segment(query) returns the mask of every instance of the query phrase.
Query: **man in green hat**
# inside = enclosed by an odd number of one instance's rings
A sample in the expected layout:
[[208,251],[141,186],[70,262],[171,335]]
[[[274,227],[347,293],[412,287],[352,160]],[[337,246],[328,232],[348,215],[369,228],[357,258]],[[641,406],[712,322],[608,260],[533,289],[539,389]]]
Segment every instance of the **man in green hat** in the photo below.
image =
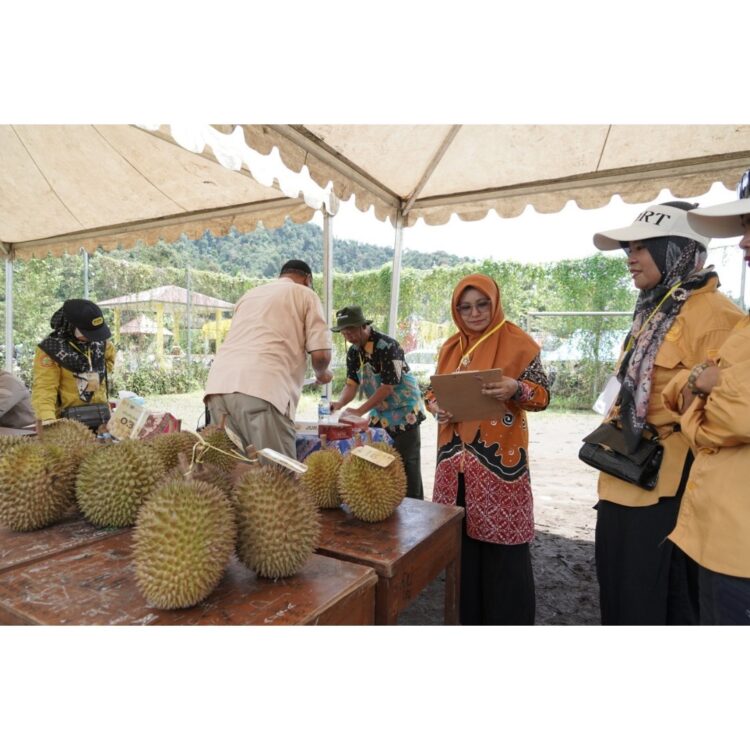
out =
[[396,340],[374,329],[370,319],[365,319],[360,306],[347,306],[336,312],[336,325],[330,330],[341,333],[350,346],[347,353],[347,380],[340,398],[331,404],[334,411],[341,409],[353,400],[360,387],[366,400],[362,405],[349,411],[360,417],[369,412],[370,426],[384,428],[392,439],[403,460],[407,478],[407,497],[423,499],[424,495],[422,482],[420,449],[421,445],[420,424],[426,418],[423,401],[417,381],[405,360],[404,351]]

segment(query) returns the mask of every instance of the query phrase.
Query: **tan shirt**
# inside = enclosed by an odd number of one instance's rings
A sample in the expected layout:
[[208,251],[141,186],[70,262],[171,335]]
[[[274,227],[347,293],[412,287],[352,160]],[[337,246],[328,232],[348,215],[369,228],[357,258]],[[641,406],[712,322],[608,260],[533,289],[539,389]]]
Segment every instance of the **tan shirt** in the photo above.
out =
[[321,301],[314,291],[285,277],[246,292],[237,303],[227,337],[221,345],[210,369],[205,388],[205,396],[238,392],[262,399],[274,405],[281,413],[293,418],[298,404],[307,364],[307,354],[312,351],[332,349],[331,333],[325,323]]
[[691,295],[682,307],[656,355],[652,381],[652,387],[646,421],[658,428],[664,449],[664,453],[656,487],[652,490],[647,490],[600,472],[598,498],[631,507],[641,507],[656,504],[661,497],[674,497],[678,491],[689,449],[688,443],[681,432],[673,432],[674,425],[680,418],[678,411],[667,408],[662,399],[663,391],[678,372],[689,372],[693,366],[717,354],[719,349],[743,315],[742,311],[723,294],[717,291],[717,281],[714,279]]
[[[696,398],[681,419],[682,429],[696,455],[682,501],[676,526],[669,538],[694,560],[707,569],[727,575],[750,578],[750,320],[746,315],[721,348],[717,356],[722,378],[707,399]],[[665,401],[673,407],[679,404],[681,391],[690,373],[683,373],[670,383],[664,394]]]

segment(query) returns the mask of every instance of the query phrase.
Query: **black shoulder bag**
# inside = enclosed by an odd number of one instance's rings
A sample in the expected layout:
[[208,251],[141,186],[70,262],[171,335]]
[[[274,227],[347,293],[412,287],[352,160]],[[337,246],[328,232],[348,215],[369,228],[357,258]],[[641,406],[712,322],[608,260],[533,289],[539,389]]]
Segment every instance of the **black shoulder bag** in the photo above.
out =
[[104,375],[107,400],[105,403],[93,403],[77,406],[69,407],[61,411],[61,417],[81,422],[95,432],[103,424],[107,424],[111,416],[109,405],[109,392],[107,372],[105,367]]
[[[628,452],[621,429],[614,422],[605,422],[583,439],[584,444],[579,451],[579,459],[590,466],[624,481],[634,484],[647,490],[652,490],[656,485],[664,449],[659,441],[656,429],[651,424],[646,424],[640,441],[634,452]],[[679,425],[675,425],[675,431],[679,430]]]

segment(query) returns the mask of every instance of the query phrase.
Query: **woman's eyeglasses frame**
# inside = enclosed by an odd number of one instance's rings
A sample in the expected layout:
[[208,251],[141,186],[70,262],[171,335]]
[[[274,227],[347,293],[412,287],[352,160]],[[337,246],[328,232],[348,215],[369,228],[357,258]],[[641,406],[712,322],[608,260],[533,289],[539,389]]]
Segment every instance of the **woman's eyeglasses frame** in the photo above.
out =
[[463,303],[456,305],[456,309],[459,314],[463,316],[469,315],[474,308],[480,314],[485,312],[491,308],[491,300],[487,298],[478,300],[474,303]]

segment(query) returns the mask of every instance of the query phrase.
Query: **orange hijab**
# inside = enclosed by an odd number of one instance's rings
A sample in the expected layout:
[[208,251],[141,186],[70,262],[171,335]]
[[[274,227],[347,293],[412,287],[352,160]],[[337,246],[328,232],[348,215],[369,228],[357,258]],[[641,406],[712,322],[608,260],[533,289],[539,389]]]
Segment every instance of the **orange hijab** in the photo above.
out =
[[[438,358],[436,374],[445,374],[461,370],[483,370],[501,367],[504,375],[517,379],[540,352],[540,347],[529,335],[516,325],[508,321],[497,331],[483,341],[471,354],[468,366],[460,364],[464,355],[486,332],[490,331],[505,319],[499,287],[493,279],[483,274],[472,274],[463,278],[454,289],[451,302],[452,317],[459,331],[447,339],[442,346]],[[456,308],[462,294],[471,286],[484,294],[492,302],[492,317],[486,330],[480,333],[469,331]],[[488,444],[495,442],[501,431],[502,425],[492,426],[489,420],[439,425],[438,445],[442,446],[452,439],[454,429],[464,442],[471,442],[481,426],[483,440]]]

